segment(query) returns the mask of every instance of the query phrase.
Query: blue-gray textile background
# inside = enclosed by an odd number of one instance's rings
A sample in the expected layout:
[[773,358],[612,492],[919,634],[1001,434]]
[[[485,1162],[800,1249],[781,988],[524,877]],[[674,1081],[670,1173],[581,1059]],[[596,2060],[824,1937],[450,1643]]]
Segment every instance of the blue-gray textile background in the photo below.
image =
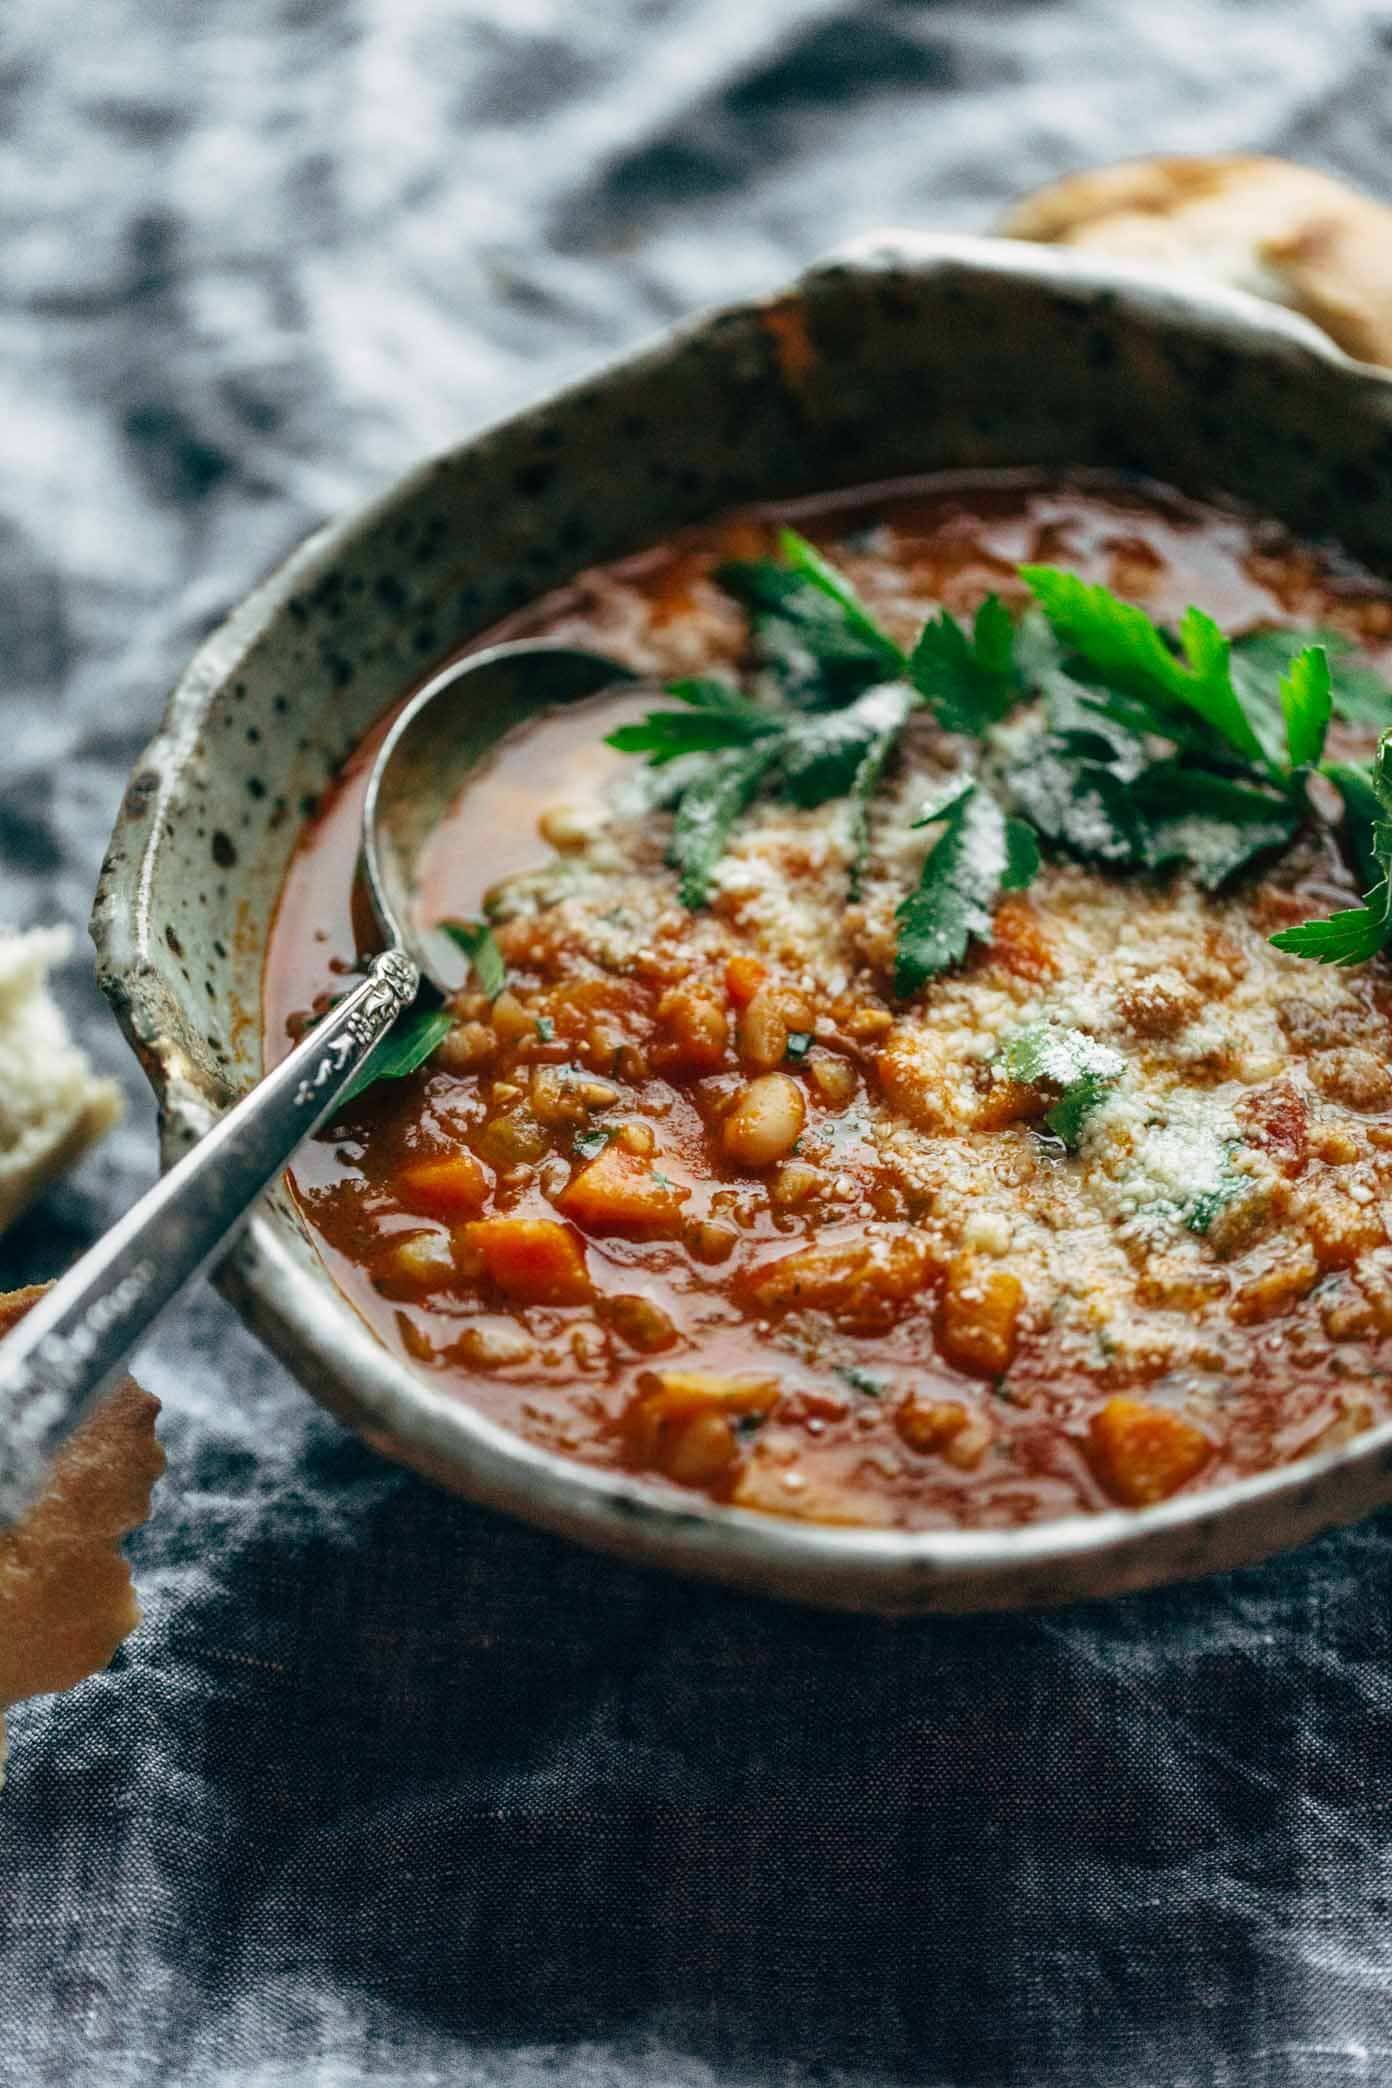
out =
[[[135,1552],[148,1621],[108,1676],[19,1711],[0,1823],[0,2081],[8,2088],[477,2083],[676,2088],[1021,2088],[1326,2088],[1392,2080],[1392,1520],[1220,1583],[1047,1617],[897,1626],[795,1613],[623,1570],[449,1501],[379,1463],[310,1405],[211,1294],[200,1294],[149,1347],[141,1374],[165,1401],[171,1471]],[[979,228],[1010,193],[1076,164],[1147,150],[1248,146],[1300,155],[1378,185],[1392,139],[1392,9],[1352,0],[340,0],[6,0],[0,11],[0,854],[7,916],[82,923],[123,778],[181,664],[210,623],[323,516],[372,492],[414,459],[705,300],[770,286],[826,245],[881,221]],[[49,1274],[127,1204],[153,1171],[152,1112],[81,962],[63,986],[70,1013],[133,1101],[126,1129],[5,1242],[0,1283]]]

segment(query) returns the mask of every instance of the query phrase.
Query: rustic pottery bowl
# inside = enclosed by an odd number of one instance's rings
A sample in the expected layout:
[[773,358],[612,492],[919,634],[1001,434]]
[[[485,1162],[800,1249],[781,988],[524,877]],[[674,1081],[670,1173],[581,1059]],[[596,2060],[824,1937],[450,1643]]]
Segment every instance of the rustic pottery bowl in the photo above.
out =
[[[260,1074],[259,977],[269,917],[302,810],[384,707],[441,656],[587,564],[616,557],[725,506],[960,466],[1131,467],[1194,491],[1231,493],[1310,535],[1333,534],[1376,567],[1392,566],[1392,382],[1346,359],[1303,322],[1255,301],[1056,251],[988,241],[888,235],[839,254],[780,297],[704,316],[562,395],[422,465],[377,502],[318,533],[202,646],[130,783],[101,881],[93,920],[102,984],[161,1101],[166,1165]],[[1392,1423],[1304,1463],[1142,1511],[1069,1517],[1014,1532],[905,1534],[822,1528],[683,1499],[632,1476],[579,1467],[502,1430],[387,1352],[334,1287],[284,1188],[268,1196],[218,1280],[239,1311],[312,1392],[379,1449],[467,1496],[606,1550],[774,1594],[881,1613],[1030,1605],[1112,1593],[1248,1562],[1392,1500]]]

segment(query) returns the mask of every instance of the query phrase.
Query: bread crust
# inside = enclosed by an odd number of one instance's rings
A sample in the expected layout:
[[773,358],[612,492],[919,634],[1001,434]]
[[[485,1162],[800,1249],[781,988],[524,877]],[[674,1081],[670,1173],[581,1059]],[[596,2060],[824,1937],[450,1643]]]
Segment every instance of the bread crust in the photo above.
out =
[[1392,363],[1392,209],[1324,173],[1275,158],[1250,155],[1144,159],[1070,175],[1015,202],[996,228],[1003,236],[1072,247],[1179,269],[1271,298],[1308,317],[1352,357],[1375,363]]
[[[159,1402],[127,1376],[64,1446],[43,1495],[18,1526],[0,1532],[0,1766],[3,1762],[5,1708],[21,1698],[64,1689],[104,1666],[141,1617],[119,1540],[148,1517],[152,1488],[166,1461],[154,1431]],[[0,1335],[9,1330],[48,1287],[40,1285],[0,1295]]]

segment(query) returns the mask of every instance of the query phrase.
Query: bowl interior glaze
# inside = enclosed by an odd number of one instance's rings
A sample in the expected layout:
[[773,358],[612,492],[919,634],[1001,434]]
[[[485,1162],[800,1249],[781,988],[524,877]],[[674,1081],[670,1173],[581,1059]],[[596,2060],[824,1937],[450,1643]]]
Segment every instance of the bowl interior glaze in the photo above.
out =
[[[260,970],[271,912],[300,821],[361,735],[394,699],[448,653],[585,566],[621,556],[727,506],[960,467],[1099,467],[1139,471],[1198,494],[1226,494],[1276,516],[1304,537],[1334,536],[1374,568],[1392,568],[1392,381],[1348,361],[1302,321],[1252,300],[1038,247],[904,234],[863,241],[776,298],[703,317],[577,387],[421,466],[375,503],[320,532],[232,615],[198,652],[128,787],[93,910],[101,982],[162,1103],[166,1165],[260,1074]],[[284,1189],[268,1196],[219,1279],[246,1319],[316,1395],[381,1449],[459,1491],[601,1547],[781,1595],[884,1612],[1036,1604],[1112,1592],[1254,1559],[1392,1498],[1392,1423],[1316,1460],[1138,1513],[1078,1516],[1020,1531],[900,1534],[826,1529],[677,1499],[635,1478],[573,1465],[496,1427],[386,1353],[333,1285]]]

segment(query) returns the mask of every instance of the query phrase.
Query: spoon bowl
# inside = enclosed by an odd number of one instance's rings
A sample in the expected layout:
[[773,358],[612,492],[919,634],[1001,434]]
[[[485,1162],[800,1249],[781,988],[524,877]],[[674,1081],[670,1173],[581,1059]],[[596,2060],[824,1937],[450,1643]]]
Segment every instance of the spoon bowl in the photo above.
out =
[[430,679],[405,706],[379,748],[368,783],[363,812],[363,859],[374,912],[389,944],[405,950],[441,996],[457,991],[468,975],[468,957],[450,937],[422,918],[417,898],[417,873],[428,839],[478,772],[481,757],[506,733],[536,714],[638,679],[632,670],[597,652],[565,645],[520,642],[501,644],[455,662]]

